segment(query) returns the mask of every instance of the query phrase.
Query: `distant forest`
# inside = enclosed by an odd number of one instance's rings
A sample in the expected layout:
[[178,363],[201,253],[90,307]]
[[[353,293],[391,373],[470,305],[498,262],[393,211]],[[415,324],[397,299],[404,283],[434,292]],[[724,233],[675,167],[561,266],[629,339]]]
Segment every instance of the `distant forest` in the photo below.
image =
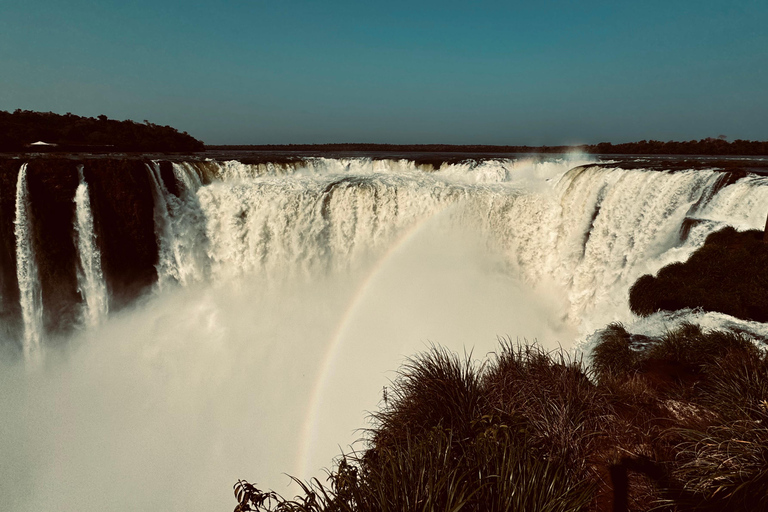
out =
[[704,139],[678,142],[674,141],[665,142],[654,140],[643,140],[638,142],[615,144],[604,142],[594,145],[583,146],[587,152],[598,154],[649,154],[672,155],[737,155],[741,156],[768,155],[768,141],[752,141],[739,139],[729,142],[723,137],[714,138],[710,137]]
[[[614,144],[607,142],[592,145],[560,146],[464,145],[430,144],[407,145],[359,143],[262,145],[206,145],[185,132],[181,132],[169,126],[162,126],[146,121],[139,123],[129,120],[121,121],[109,119],[103,114],[95,118],[78,116],[70,113],[63,115],[47,112],[38,112],[18,109],[13,112],[0,111],[0,151],[10,152],[31,151],[141,152],[196,152],[208,150],[223,150],[334,153],[339,152],[408,152],[435,153],[562,153],[578,150],[594,154],[707,155],[738,155],[743,156],[768,155],[768,141],[735,140],[729,143],[724,136],[687,141],[670,141],[644,140],[637,142]],[[39,140],[56,146],[31,146]]]
[[[19,151],[40,150],[109,152],[113,151],[142,152],[196,152],[205,150],[205,145],[185,132],[181,132],[169,126],[161,126],[146,121],[139,123],[130,120],[120,121],[109,119],[104,114],[95,118],[78,116],[70,113],[63,115],[48,112],[44,113],[18,109],[12,113],[0,110],[0,151]],[[57,146],[29,146],[39,140]]]
[[768,141],[759,141],[737,140],[730,142],[721,137],[678,142],[674,141],[663,142],[654,140],[617,144],[605,142],[592,145],[562,146],[520,146],[428,144],[410,145],[354,143],[330,144],[248,145],[208,145],[205,149],[214,150],[288,151],[298,151],[328,153],[337,152],[418,152],[441,153],[562,153],[578,150],[594,154],[619,154],[690,155],[768,155]]

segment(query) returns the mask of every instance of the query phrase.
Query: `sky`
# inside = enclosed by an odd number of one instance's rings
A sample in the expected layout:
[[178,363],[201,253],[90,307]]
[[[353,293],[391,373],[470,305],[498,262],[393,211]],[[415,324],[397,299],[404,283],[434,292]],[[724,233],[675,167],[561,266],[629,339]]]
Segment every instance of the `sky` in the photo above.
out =
[[226,1],[152,0],[3,0],[0,4],[0,110],[26,109],[168,124],[210,144],[272,144],[352,142],[540,145],[631,141],[644,139],[687,140],[725,135],[730,139],[768,140],[768,4],[765,0],[565,1],[358,1],[240,0]]

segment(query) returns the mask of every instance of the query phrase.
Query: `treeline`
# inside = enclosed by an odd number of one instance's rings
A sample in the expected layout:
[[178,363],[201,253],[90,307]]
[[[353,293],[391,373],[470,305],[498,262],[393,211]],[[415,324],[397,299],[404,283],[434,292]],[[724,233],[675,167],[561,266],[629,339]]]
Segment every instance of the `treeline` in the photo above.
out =
[[556,146],[465,145],[429,144],[408,145],[390,144],[349,143],[339,144],[235,145],[210,145],[205,147],[210,150],[275,151],[328,153],[351,152],[386,152],[473,153],[485,154],[504,153],[565,153],[571,151],[581,151],[594,154],[654,154],[677,155],[768,155],[768,141],[749,141],[740,139],[730,142],[722,138],[708,138],[699,140],[662,142],[654,140],[617,144],[606,142],[590,145]]
[[710,137],[701,140],[681,141],[669,141],[665,142],[654,140],[642,140],[638,142],[615,144],[604,142],[594,145],[583,146],[587,152],[599,154],[654,154],[677,155],[768,155],[768,141],[752,141],[739,139],[729,142],[723,138],[714,138]]
[[259,145],[207,145],[205,149],[212,150],[268,151],[309,152],[327,153],[344,152],[388,152],[451,153],[562,153],[570,151],[575,148],[568,146],[508,146],[484,145],[417,144],[408,145],[398,144],[349,143],[331,143],[327,144],[289,144],[281,145],[277,144]]
[[[69,113],[62,115],[49,112],[38,112],[18,109],[13,112],[0,111],[0,151],[23,151],[38,147],[29,145],[39,140],[51,144],[56,144],[55,149],[63,151],[129,151],[192,152],[205,150],[204,144],[185,132],[181,132],[169,126],[162,126],[146,121],[139,123],[129,120],[121,121],[110,119],[103,115],[93,118],[80,116]],[[55,147],[48,146],[49,151]]]

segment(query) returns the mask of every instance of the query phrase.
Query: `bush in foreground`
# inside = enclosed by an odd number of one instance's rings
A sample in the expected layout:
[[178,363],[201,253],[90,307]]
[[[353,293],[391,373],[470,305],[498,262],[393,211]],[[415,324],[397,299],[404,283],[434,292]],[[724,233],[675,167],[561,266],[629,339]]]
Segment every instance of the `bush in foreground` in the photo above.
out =
[[341,457],[326,481],[299,482],[304,493],[291,501],[242,481],[235,485],[239,511],[451,511],[712,510],[767,510],[757,499],[768,494],[768,358],[745,335],[722,331],[703,332],[698,326],[686,324],[654,341],[628,333],[619,323],[605,328],[593,352],[591,379],[581,361],[570,360],[561,352],[548,353],[536,346],[515,345],[502,339],[501,348],[481,365],[436,347],[404,364],[381,410],[374,414],[365,449]]
[[631,337],[621,325],[615,324],[604,330],[593,352],[593,368],[598,382],[605,388],[627,386],[639,379],[646,384],[645,390],[653,398],[634,411],[656,407],[655,419],[647,424],[646,431],[659,433],[656,442],[657,452],[662,452],[667,442],[667,454],[656,459],[665,470],[665,480],[657,495],[657,505],[679,510],[765,510],[766,506],[755,499],[768,493],[768,356],[743,334],[726,331],[703,332],[697,325],[686,324],[666,334],[646,350],[638,351],[631,346]]

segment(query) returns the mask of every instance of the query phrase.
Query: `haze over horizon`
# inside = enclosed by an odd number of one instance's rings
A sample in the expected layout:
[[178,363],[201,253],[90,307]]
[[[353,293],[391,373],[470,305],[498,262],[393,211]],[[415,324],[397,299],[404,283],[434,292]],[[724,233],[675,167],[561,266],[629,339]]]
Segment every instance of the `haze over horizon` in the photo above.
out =
[[686,140],[725,135],[730,139],[767,140],[768,91],[768,3],[750,0],[622,3],[549,1],[531,3],[486,1],[474,2],[305,2],[294,0],[247,0],[196,3],[138,0],[130,2],[72,0],[68,2],[8,0],[0,8],[0,110],[26,109],[169,124],[210,144],[290,144],[339,142],[549,145],[645,140]]

